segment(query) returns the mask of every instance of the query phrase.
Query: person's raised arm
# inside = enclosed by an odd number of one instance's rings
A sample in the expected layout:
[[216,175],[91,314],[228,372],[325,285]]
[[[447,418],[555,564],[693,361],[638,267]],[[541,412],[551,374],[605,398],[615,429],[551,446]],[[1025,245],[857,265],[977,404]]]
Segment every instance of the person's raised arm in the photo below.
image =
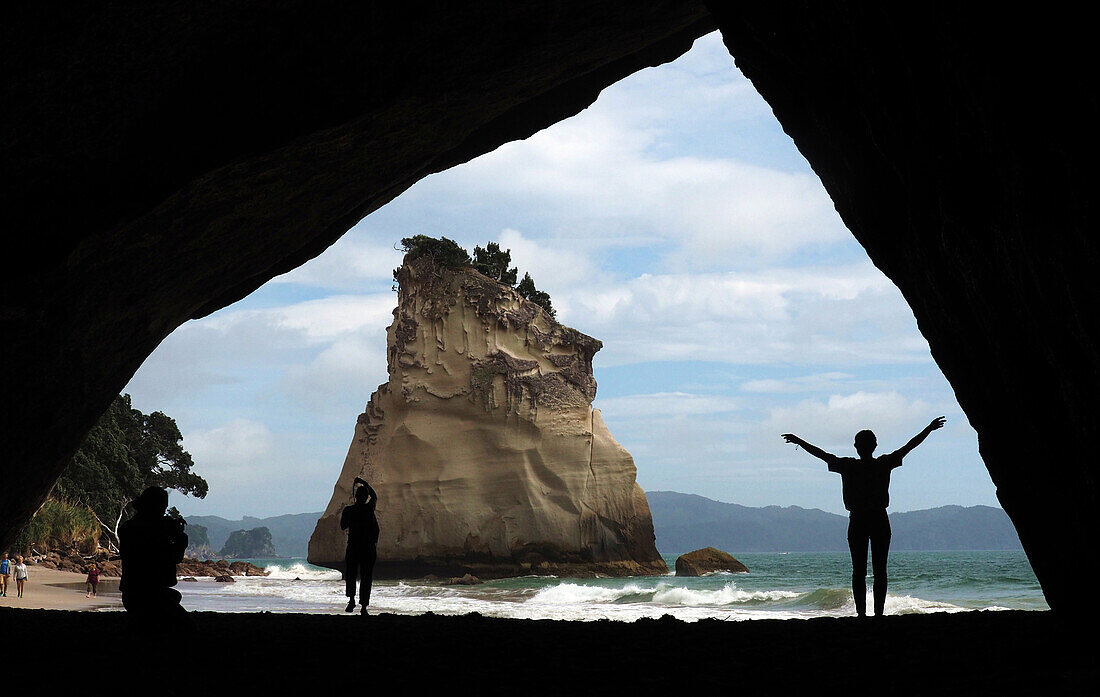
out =
[[904,445],[892,454],[902,459],[910,452],[922,443],[932,431],[936,430],[943,427],[945,423],[945,416],[940,416],[933,420],[920,432]]
[[792,443],[803,448],[808,453],[828,463],[836,459],[835,456],[813,445],[793,434],[782,434],[782,438],[788,443]]

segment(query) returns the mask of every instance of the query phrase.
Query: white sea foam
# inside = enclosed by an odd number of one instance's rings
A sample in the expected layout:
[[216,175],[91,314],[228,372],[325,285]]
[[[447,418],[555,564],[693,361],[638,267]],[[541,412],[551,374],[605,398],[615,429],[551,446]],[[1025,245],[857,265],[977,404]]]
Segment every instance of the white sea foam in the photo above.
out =
[[622,588],[608,588],[570,583],[564,583],[540,590],[526,602],[532,604],[544,604],[565,605],[583,603],[610,603],[628,594],[643,592],[637,585],[629,584]]
[[[760,618],[781,619],[855,615],[851,591],[837,582],[846,575],[847,555],[778,557],[786,566],[777,570],[765,568],[751,575],[714,575],[702,578],[678,578],[671,576],[587,580],[540,578],[505,579],[472,586],[451,586],[420,581],[374,583],[371,605],[372,611],[400,614],[460,614],[476,612],[487,616],[532,619],[589,620],[608,619],[627,622],[669,614],[686,622],[711,618],[731,621]],[[179,584],[187,609],[226,612],[311,612],[341,614],[346,601],[339,572],[310,566],[294,558],[269,565],[269,576],[239,578],[231,585],[207,580]],[[895,587],[904,591],[887,596],[887,615],[989,609],[1046,607],[1028,595],[1031,590],[1010,587],[979,601],[969,586],[953,597],[936,586],[927,597],[920,589],[905,588],[904,568]],[[928,562],[919,559],[920,583],[924,583]],[[874,606],[869,587],[867,607]],[[759,562],[774,563],[770,557]]]
[[[941,612],[966,612],[967,608],[945,602],[927,600],[907,595],[897,596],[887,594],[885,608],[886,614],[907,614]],[[868,608],[872,607],[872,599],[868,597]]]
[[696,606],[724,606],[757,602],[766,602],[796,598],[803,594],[794,592],[777,590],[769,591],[747,591],[739,589],[731,581],[718,590],[697,590],[669,585],[661,584],[654,595],[654,602],[667,605]]
[[286,566],[275,564],[269,564],[264,568],[269,572],[266,578],[273,579],[293,579],[298,578],[304,580],[340,580],[341,576],[339,571],[321,568],[302,563],[293,563]]

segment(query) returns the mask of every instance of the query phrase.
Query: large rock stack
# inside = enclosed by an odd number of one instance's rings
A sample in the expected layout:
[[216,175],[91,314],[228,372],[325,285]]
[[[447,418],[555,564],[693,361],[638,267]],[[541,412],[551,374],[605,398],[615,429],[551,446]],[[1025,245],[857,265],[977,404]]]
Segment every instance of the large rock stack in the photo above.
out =
[[343,566],[345,535],[339,528],[339,512],[352,501],[352,481],[357,475],[369,480],[379,493],[378,518],[381,527],[376,577],[416,577],[431,573],[455,576],[471,573],[482,578],[537,573],[564,575],[635,575],[668,572],[656,549],[651,515],[630,454],[615,441],[592,404],[596,391],[591,362],[602,343],[555,321],[542,308],[473,269],[440,267],[430,256],[405,262],[399,271],[398,306],[388,333],[388,382],[377,389],[360,418],[333,496],[310,541],[309,562],[335,568]]

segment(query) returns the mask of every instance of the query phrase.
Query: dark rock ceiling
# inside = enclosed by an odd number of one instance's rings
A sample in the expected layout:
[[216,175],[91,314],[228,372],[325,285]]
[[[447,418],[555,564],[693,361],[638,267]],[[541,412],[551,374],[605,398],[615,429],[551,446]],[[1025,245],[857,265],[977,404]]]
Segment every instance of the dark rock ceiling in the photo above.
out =
[[900,287],[980,439],[981,453],[1053,607],[1064,607],[1077,579],[1095,577],[1096,454],[1098,371],[1094,226],[1090,166],[1096,159],[1096,81],[1081,68],[1091,52],[1087,23],[1058,13],[1003,15],[966,4],[759,3],[604,1],[428,3],[409,8],[362,2],[231,2],[81,3],[60,10],[34,2],[10,9],[0,28],[0,175],[7,247],[0,278],[4,411],[0,424],[0,542],[6,542],[39,503],[89,427],[154,348],[177,326],[242,298],[267,280],[316,256],[356,222],[422,178],[544,128],[590,105],[601,89],[640,69],[674,59],[718,24],[732,53],[822,179],[844,220],[874,262]]

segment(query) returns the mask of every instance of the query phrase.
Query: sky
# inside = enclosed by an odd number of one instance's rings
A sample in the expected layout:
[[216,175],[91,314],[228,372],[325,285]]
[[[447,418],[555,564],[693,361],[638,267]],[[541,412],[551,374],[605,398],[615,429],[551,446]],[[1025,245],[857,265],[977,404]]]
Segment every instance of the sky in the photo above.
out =
[[839,478],[802,450],[783,442],[779,434],[793,432],[830,452],[853,456],[852,435],[863,427],[876,431],[882,453],[899,447],[937,416],[946,415],[948,424],[912,453],[891,480],[891,511],[905,511],[944,505],[999,505],[977,449],[977,439],[899,291],[873,264],[842,223],[820,181],[714,33],[701,39],[676,62],[644,70],[606,89],[590,108],[523,141],[511,143],[466,164],[427,178],[357,224],[323,254],[225,309],[176,329],[147,360],[125,389],[142,412],[162,411],[176,419],[198,472],[211,486],[204,501],[173,494],[172,502],[186,515],[263,516],[323,510],[350,446],[356,419],[375,388],[386,380],[385,330],[396,302],[390,272],[401,263],[398,240],[416,234],[451,237],[468,249],[496,240],[553,300],[560,321],[604,342],[594,361],[598,407],[614,437],[633,455],[644,490],[672,490],[750,506],[793,505],[843,513]]

